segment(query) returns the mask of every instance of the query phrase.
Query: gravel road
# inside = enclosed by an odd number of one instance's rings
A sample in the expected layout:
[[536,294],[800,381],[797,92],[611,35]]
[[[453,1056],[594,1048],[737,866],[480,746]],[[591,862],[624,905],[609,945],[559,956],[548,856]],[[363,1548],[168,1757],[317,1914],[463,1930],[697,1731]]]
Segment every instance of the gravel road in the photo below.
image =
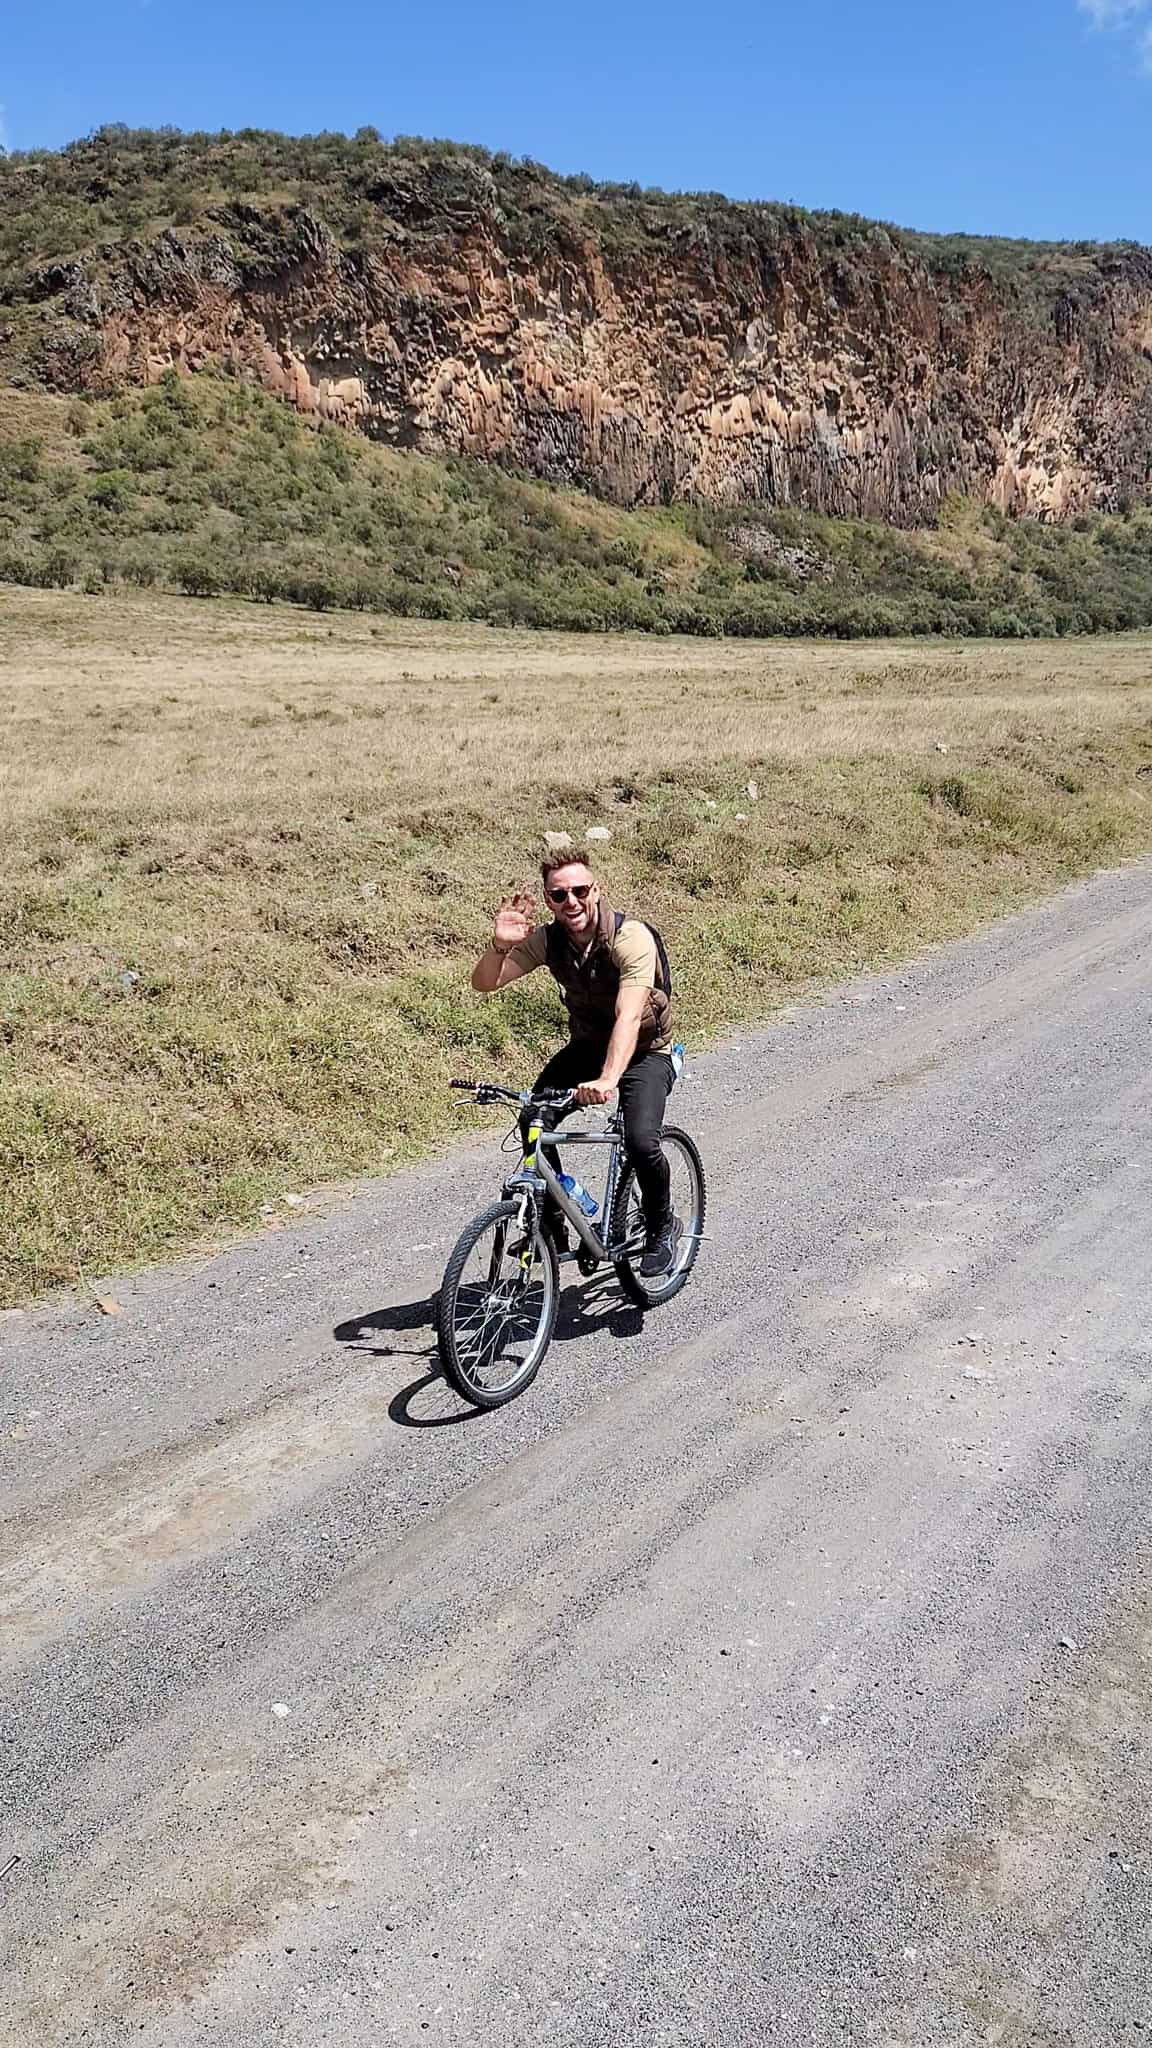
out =
[[0,2036],[17,2048],[135,2042],[146,2048],[377,2048],[377,2044],[812,2044],[812,2048],[1107,2048],[1152,2039],[1152,1431],[1152,1078],[1152,867],[1107,874],[970,941],[814,1001],[695,1065],[676,1102],[710,1166],[713,1230],[687,1293],[645,1323],[606,1283],[569,1292],[556,1346],[532,1392],[506,1412],[470,1419],[432,1373],[429,1300],[453,1238],[499,1177],[495,1138],[467,1142],[447,1161],[303,1206],[229,1251],[114,1285],[119,1315],[71,1305],[0,1317],[0,1758],[0,1936]]

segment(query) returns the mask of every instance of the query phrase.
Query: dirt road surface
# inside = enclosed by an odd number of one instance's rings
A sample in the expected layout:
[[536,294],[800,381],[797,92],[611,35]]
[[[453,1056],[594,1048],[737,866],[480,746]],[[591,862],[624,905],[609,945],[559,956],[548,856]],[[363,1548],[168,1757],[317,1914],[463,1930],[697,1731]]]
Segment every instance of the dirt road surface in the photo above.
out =
[[499,1176],[489,1136],[424,1169],[300,1209],[234,1250],[115,1285],[120,1314],[58,1306],[1,1319],[0,1867],[0,2035],[22,2048],[139,2042],[144,2048],[776,2043],[817,2048],[1108,2048],[1152,2038],[1152,1430],[1152,868],[1108,874],[967,943],[841,990],[698,1062],[676,1105],[711,1167],[713,1229],[688,1293],[645,1324],[603,1283],[567,1295],[559,1339],[533,1391],[507,1412],[466,1420],[430,1367],[429,1301],[453,1237]]

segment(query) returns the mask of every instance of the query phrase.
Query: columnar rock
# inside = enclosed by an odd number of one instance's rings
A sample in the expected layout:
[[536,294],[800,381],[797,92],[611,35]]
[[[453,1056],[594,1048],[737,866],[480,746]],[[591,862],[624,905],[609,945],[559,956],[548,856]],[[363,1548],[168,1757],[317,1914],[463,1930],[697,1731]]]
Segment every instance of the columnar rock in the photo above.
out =
[[1044,252],[987,268],[987,244],[968,255],[925,237],[786,209],[618,195],[538,175],[536,214],[509,216],[510,178],[467,156],[392,167],[371,192],[371,228],[353,242],[312,206],[220,205],[187,228],[101,248],[17,275],[0,284],[0,366],[54,388],[101,392],[211,365],[252,377],[299,409],[401,446],[476,455],[627,502],[760,500],[912,524],[930,521],[949,492],[971,493],[1010,511],[1056,519],[1152,494],[1152,253],[1133,247]]

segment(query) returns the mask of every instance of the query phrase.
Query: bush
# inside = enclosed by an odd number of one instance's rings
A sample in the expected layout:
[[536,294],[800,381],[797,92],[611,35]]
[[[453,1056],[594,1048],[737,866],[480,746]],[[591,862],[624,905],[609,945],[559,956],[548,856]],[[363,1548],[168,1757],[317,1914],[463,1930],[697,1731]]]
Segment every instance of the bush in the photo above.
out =
[[39,579],[39,565],[26,555],[13,552],[0,556],[0,581],[27,586],[35,586]]
[[341,588],[331,579],[319,576],[299,576],[286,579],[283,593],[293,602],[320,612],[337,607],[341,604]]
[[415,596],[415,608],[412,615],[429,620],[449,620],[461,617],[460,609],[451,592],[433,588],[420,590]]
[[693,636],[720,637],[724,631],[719,616],[690,601],[679,601],[669,600],[664,612],[672,632]]
[[988,614],[987,631],[992,637],[1005,638],[1022,638],[1029,637],[1029,627],[1018,612],[999,607]]
[[12,482],[36,483],[42,475],[41,444],[35,436],[28,436],[10,443],[0,443],[0,478]]
[[125,471],[120,470],[98,475],[88,485],[88,495],[91,502],[102,509],[116,515],[122,514],[131,503],[134,493],[132,481]]
[[45,587],[68,588],[76,581],[79,571],[79,566],[75,558],[62,549],[55,549],[49,553],[44,563],[43,580]]
[[141,588],[151,588],[157,581],[157,564],[148,557],[129,557],[122,562],[120,572],[125,581]]
[[177,564],[175,573],[177,585],[185,594],[200,598],[216,597],[222,593],[225,586],[219,569],[210,563],[202,561],[186,560]]

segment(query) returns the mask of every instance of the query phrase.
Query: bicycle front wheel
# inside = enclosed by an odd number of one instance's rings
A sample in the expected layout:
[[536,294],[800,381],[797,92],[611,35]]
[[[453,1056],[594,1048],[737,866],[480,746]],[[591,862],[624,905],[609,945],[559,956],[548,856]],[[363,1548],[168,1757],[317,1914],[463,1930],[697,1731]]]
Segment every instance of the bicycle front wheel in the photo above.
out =
[[520,1205],[508,1199],[492,1206],[466,1228],[450,1257],[440,1291],[437,1313],[438,1348],[445,1375],[462,1399],[481,1409],[497,1408],[524,1391],[535,1377],[553,1335],[559,1303],[559,1269],[555,1247],[540,1230],[538,1216],[532,1215],[526,1237],[520,1221]]
[[616,1271],[625,1293],[641,1307],[649,1308],[664,1304],[683,1288],[695,1263],[703,1233],[706,1208],[706,1182],[700,1153],[691,1137],[681,1129],[666,1126],[662,1134],[662,1144],[669,1167],[672,1207],[682,1226],[671,1269],[661,1276],[646,1280],[639,1271],[644,1248],[645,1218],[634,1171],[629,1164],[622,1176],[614,1206],[611,1236],[613,1248],[624,1248],[615,1258]]

